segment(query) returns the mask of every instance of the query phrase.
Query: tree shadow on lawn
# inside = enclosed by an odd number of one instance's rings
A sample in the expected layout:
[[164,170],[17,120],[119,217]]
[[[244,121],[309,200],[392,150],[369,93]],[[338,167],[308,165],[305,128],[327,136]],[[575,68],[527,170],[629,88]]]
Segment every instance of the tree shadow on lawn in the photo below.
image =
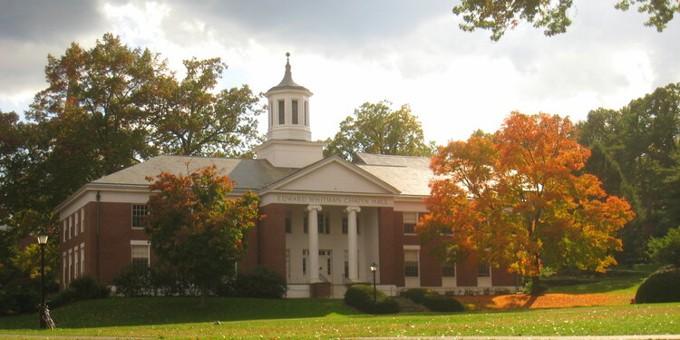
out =
[[[54,309],[52,315],[58,328],[83,328],[171,324],[212,322],[220,321],[224,322],[233,321],[324,317],[332,314],[343,315],[359,314],[358,312],[346,306],[342,300],[320,299],[260,299],[238,298],[206,298],[203,306],[199,297],[142,297],[140,298],[113,298],[83,301]],[[0,317],[0,330],[37,328],[37,314]]]
[[633,289],[639,285],[645,278],[638,275],[631,275],[629,276],[623,276],[605,277],[598,279],[593,279],[588,282],[579,283],[577,280],[572,284],[563,284],[559,281],[551,282],[551,280],[547,280],[544,282],[549,286],[548,293],[566,293],[579,294],[608,293],[617,291]]

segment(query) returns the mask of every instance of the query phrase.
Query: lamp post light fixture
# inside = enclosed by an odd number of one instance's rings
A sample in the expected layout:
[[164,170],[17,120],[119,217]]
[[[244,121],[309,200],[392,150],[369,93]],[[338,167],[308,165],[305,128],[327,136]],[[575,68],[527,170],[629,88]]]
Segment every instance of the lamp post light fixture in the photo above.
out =
[[48,239],[48,235],[39,235],[36,237],[38,243],[40,247],[41,259],[41,289],[41,300],[39,318],[40,316],[40,328],[44,329],[45,328],[54,329],[54,323],[49,313],[49,310],[46,304],[45,299],[45,247],[47,243]]
[[370,271],[372,272],[373,282],[373,291],[374,303],[377,303],[377,297],[376,280],[376,276],[377,266],[374,261],[370,266]]

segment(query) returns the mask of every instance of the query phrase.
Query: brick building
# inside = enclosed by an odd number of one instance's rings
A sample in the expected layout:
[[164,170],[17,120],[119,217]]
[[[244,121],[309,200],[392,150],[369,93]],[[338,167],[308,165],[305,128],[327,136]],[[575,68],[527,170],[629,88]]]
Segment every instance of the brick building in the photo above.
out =
[[323,296],[343,296],[347,282],[371,282],[370,264],[376,263],[379,288],[392,295],[404,287],[425,287],[458,293],[515,289],[517,279],[502,269],[491,268],[470,257],[454,265],[442,265],[419,240],[413,229],[419,215],[427,211],[423,200],[429,193],[428,182],[432,176],[427,158],[360,154],[354,164],[335,157],[323,158],[323,144],[311,140],[309,99],[313,93],[292,81],[291,66],[287,63],[283,80],[265,94],[269,102],[267,140],[256,148],[256,159],[235,159],[171,156],[160,156],[88,183],[57,207],[61,222],[60,248],[62,259],[61,283],[65,286],[80,276],[91,276],[109,285],[122,269],[134,261],[151,266],[154,258],[143,225],[149,193],[146,177],[156,175],[163,171],[175,174],[215,164],[220,174],[229,176],[235,183],[234,196],[249,190],[258,193],[261,199],[261,212],[267,216],[248,236],[248,251],[238,265],[239,271],[246,271],[260,265],[279,272],[288,282],[288,297]]

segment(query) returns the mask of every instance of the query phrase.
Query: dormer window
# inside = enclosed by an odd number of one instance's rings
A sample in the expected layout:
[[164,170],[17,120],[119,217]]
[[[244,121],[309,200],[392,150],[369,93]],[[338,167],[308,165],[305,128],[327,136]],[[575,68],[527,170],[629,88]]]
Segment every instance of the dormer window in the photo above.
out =
[[292,100],[292,124],[298,125],[296,124],[300,123],[298,121],[298,100]]
[[279,125],[284,125],[285,123],[285,104],[284,100],[278,100],[278,117]]

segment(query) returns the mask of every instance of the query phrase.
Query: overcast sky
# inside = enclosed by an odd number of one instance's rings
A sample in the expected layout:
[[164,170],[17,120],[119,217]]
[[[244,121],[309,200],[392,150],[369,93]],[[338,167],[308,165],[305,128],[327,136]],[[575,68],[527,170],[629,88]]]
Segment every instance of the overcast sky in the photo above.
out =
[[[284,70],[285,52],[290,51],[294,80],[315,92],[310,104],[313,139],[324,139],[336,133],[339,122],[363,102],[389,100],[395,105],[409,104],[423,123],[426,138],[441,143],[454,139],[465,139],[476,129],[494,131],[511,111],[558,113],[581,121],[589,110],[599,107],[617,108],[667,83],[680,81],[680,19],[676,18],[662,34],[642,25],[645,18],[634,11],[624,13],[613,8],[615,1],[575,0],[571,13],[573,23],[566,34],[549,38],[524,23],[497,42],[490,41],[488,32],[462,32],[457,27],[459,19],[450,12],[456,1],[435,0],[265,1],[185,1],[175,0],[155,2],[126,1],[64,1],[0,0],[0,110],[21,112],[26,109],[35,93],[46,86],[43,71],[48,53],[60,56],[73,40],[88,48],[107,31],[119,35],[128,45],[147,47],[165,57],[172,68],[181,70],[181,60],[193,57],[221,57],[229,66],[220,84],[221,88],[248,84],[257,92],[263,92],[280,81]],[[267,125],[263,115],[259,126],[263,133]]]

